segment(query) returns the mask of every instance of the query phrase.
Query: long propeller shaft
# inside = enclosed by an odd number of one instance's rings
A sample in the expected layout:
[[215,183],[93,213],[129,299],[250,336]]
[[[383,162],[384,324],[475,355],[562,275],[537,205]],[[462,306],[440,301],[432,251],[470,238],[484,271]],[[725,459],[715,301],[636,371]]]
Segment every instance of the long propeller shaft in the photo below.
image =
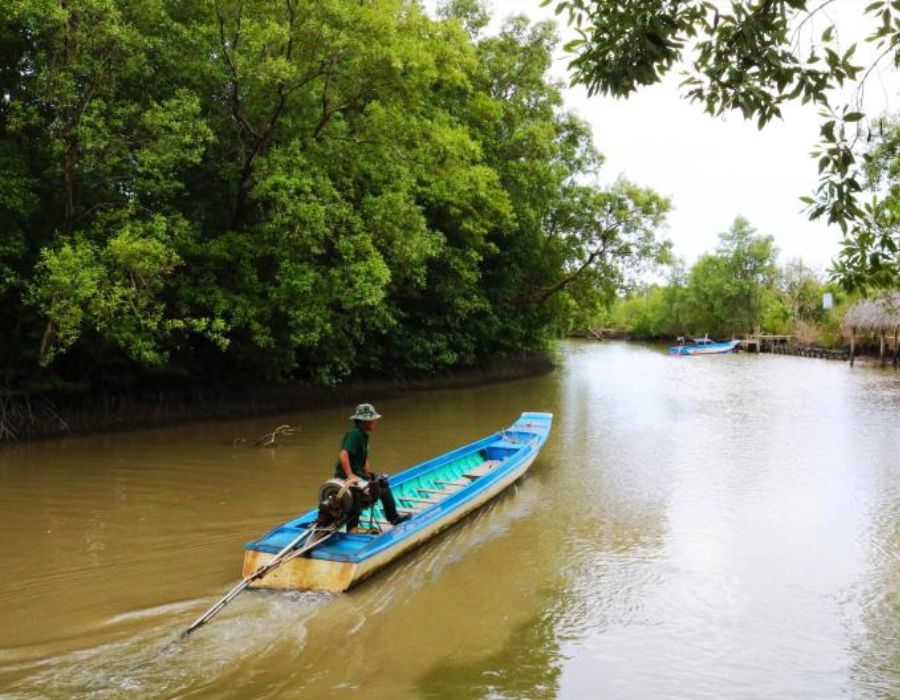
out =
[[[282,564],[304,554],[333,536],[341,525],[334,525],[324,529],[318,529],[313,526],[293,540],[266,563],[257,568],[254,572],[246,577],[198,618],[182,633],[181,637],[186,637],[209,621],[253,582],[261,578]],[[300,545],[306,540],[305,544]]]

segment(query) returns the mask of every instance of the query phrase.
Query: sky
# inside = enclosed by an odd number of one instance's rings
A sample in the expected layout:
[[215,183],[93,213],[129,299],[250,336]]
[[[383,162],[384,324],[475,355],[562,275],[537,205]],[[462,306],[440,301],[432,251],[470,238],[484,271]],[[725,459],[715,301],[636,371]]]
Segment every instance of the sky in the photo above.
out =
[[[811,195],[817,182],[817,164],[809,155],[817,141],[819,119],[815,106],[790,105],[783,110],[783,120],[770,123],[762,130],[736,114],[719,119],[704,113],[700,105],[682,100],[676,72],[659,85],[642,89],[624,101],[597,96],[589,98],[582,87],[567,88],[564,93],[565,105],[592,126],[595,144],[606,158],[601,174],[602,181],[611,182],[621,175],[640,185],[649,187],[672,200],[673,208],[663,235],[673,241],[675,254],[691,265],[699,256],[716,248],[719,233],[728,229],[738,215],[748,219],[758,233],[774,236],[782,264],[795,257],[823,273],[839,250],[840,230],[820,222],[809,222],[799,198]],[[527,14],[532,20],[555,19],[552,7],[542,8],[539,0],[492,0],[493,31],[511,14]],[[866,89],[866,109],[875,114],[890,108],[892,96],[897,94],[897,75],[874,74]],[[822,30],[830,18],[848,35],[861,35],[862,29],[858,16],[863,0],[853,0],[835,15],[815,19]],[[567,58],[560,48],[552,72],[568,84]],[[432,13],[438,0],[425,0],[425,5]],[[559,21],[564,40],[569,30]]]

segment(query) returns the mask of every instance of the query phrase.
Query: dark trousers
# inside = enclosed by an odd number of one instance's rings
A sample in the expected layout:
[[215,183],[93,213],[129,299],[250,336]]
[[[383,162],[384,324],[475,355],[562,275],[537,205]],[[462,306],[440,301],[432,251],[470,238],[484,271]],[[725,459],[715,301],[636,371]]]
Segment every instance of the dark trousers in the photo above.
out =
[[[386,517],[389,522],[393,523],[398,517],[395,500],[389,488],[386,485],[382,490],[380,496],[380,501]],[[351,515],[347,521],[346,527],[348,531],[358,526],[360,520],[362,508],[361,504],[357,502]]]

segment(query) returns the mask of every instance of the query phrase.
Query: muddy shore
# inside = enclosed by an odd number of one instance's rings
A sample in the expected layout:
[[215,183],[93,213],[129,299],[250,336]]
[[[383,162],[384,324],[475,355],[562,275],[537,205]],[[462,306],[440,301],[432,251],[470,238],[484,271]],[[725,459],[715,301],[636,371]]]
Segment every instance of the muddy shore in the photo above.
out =
[[166,426],[202,420],[225,420],[323,408],[378,400],[413,390],[459,388],[534,376],[552,371],[556,365],[550,354],[528,354],[499,358],[479,367],[454,370],[440,374],[397,379],[381,378],[330,386],[294,382],[281,384],[267,383],[223,388],[187,386],[127,393],[84,396],[24,395],[0,394],[0,445],[63,436]]

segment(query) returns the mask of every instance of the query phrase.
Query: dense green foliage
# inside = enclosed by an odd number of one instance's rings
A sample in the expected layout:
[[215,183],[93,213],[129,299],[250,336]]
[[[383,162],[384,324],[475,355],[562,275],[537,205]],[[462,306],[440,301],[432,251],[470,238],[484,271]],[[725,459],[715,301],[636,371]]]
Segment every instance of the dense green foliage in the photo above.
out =
[[[821,109],[820,144],[815,153],[821,177],[814,196],[804,198],[811,219],[823,217],[841,227],[845,234],[841,256],[833,272],[849,288],[900,284],[900,228],[896,214],[896,196],[887,197],[865,177],[873,156],[867,143],[875,136],[886,138],[876,115],[866,116],[861,107],[865,80],[881,62],[900,66],[900,3],[889,0],[842,3],[847,10],[858,15],[864,33],[853,38],[836,26],[828,12],[837,1],[761,0],[646,2],[639,0],[545,0],[545,4],[554,3],[575,27],[579,37],[567,45],[572,54],[573,81],[585,84],[590,92],[625,97],[643,86],[658,82],[675,67],[683,68],[685,96],[713,115],[736,109],[746,118],[756,120],[760,128],[780,116],[783,105],[795,101],[818,104]],[[865,70],[856,63],[856,40],[869,43],[876,56]],[[857,88],[852,97],[846,97],[848,87]]]
[[552,335],[597,308],[645,264],[666,259],[669,249],[654,236],[669,207],[658,195],[624,181],[604,190],[591,184],[602,161],[583,122],[562,110],[560,87],[547,76],[555,41],[553,26],[512,17],[498,34],[481,36],[488,15],[475,0],[449,1],[435,20],[414,0],[67,0],[9,0],[0,5],[0,329],[0,387],[17,388],[67,383],[79,386],[127,385],[147,377],[193,378],[206,382],[235,378],[298,378],[332,382],[350,376],[436,370],[470,364],[497,353],[541,348]]
[[895,120],[882,119],[868,136],[862,159],[863,165],[862,184],[871,197],[862,205],[854,222],[854,235],[846,238],[838,271],[852,288],[900,288],[900,124]]
[[[827,283],[800,261],[794,260],[781,267],[776,266],[776,251],[771,237],[757,234],[745,219],[738,218],[729,230],[720,235],[720,245],[714,253],[704,255],[687,271],[676,265],[666,284],[649,285],[621,298],[607,310],[593,320],[596,325],[622,329],[639,338],[670,338],[678,336],[702,336],[707,333],[715,337],[725,338],[758,332],[796,335],[802,342],[817,342],[830,345],[839,342],[839,322],[849,300],[839,287]],[[838,306],[832,313],[822,308],[822,297],[830,291]]]

